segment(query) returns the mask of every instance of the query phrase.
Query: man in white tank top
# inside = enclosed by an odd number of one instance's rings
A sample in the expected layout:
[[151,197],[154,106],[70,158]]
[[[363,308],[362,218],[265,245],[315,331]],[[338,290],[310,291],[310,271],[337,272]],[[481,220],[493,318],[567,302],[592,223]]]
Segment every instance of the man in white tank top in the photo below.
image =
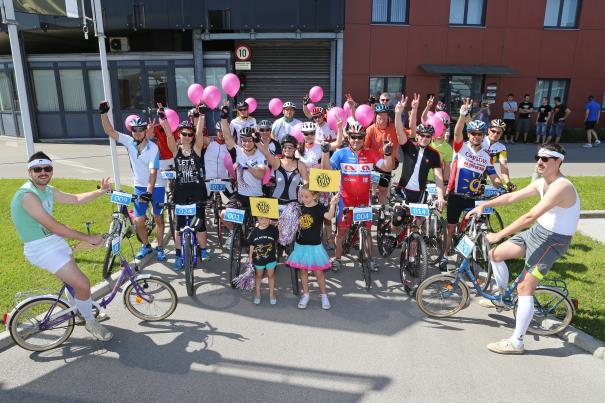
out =
[[[468,215],[481,214],[484,208],[503,206],[531,197],[539,195],[541,199],[531,210],[497,233],[491,233],[486,236],[489,243],[497,243],[534,223],[530,228],[517,234],[491,250],[489,254],[496,283],[500,290],[500,296],[508,285],[508,270],[505,260],[525,257],[524,275],[518,286],[518,299],[515,330],[511,338],[488,344],[487,349],[502,354],[524,354],[523,338],[534,314],[534,291],[553,264],[567,251],[579,220],[580,212],[580,200],[572,183],[561,174],[560,168],[565,156],[565,149],[560,144],[543,144],[536,156],[536,171],[543,176],[520,191],[506,194],[491,200],[472,210]],[[496,306],[486,299],[479,302],[483,306]]]

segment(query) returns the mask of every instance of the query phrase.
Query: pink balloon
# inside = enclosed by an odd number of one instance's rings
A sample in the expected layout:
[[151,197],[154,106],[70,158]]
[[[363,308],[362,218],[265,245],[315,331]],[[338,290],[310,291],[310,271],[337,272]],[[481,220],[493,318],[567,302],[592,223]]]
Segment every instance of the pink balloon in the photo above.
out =
[[434,113],[434,116],[438,117],[448,122],[449,124],[451,121],[450,116],[444,111],[438,111]]
[[347,118],[351,116],[352,116],[352,109],[349,103],[347,102],[346,101],[343,105],[343,109],[347,115]]
[[310,111],[312,111],[315,106],[315,104],[310,102],[307,105],[307,109]]
[[232,159],[230,154],[228,153],[226,153],[223,160],[225,168],[226,168],[229,174],[232,178],[236,178],[236,174],[235,173]]
[[323,97],[323,89],[319,86],[315,86],[310,89],[309,94],[309,98],[310,98],[312,102],[316,103],[320,101]]
[[188,88],[187,94],[189,99],[192,103],[193,105],[197,105],[201,103],[203,100],[203,93],[204,89],[203,89],[202,85],[195,83],[191,84]]
[[348,117],[346,112],[343,108],[337,107],[333,107],[328,111],[327,116],[327,121],[328,125],[332,130],[336,132],[338,128],[337,120],[339,118],[345,123]]
[[124,123],[125,127],[128,132],[131,132],[130,122],[135,119],[140,118],[138,115],[133,114],[128,116],[127,116]]
[[427,123],[434,127],[435,131],[434,135],[433,137],[437,138],[443,136],[443,133],[445,129],[445,125],[444,125],[442,120],[438,116],[437,118],[436,114],[431,117],[427,119]]
[[362,104],[357,107],[355,113],[355,119],[361,124],[366,127],[372,124],[374,117],[374,111],[370,106],[366,104]]
[[211,85],[206,87],[203,91],[203,98],[204,102],[208,107],[212,109],[216,109],[220,102],[222,97],[220,90],[215,86]]
[[254,112],[257,108],[257,102],[254,98],[250,97],[246,99],[245,100],[245,101],[248,105],[249,108],[248,111],[250,114]]
[[169,125],[172,132],[176,131],[179,125],[179,117],[176,111],[173,110],[169,108],[165,108],[166,119],[168,120]]
[[271,113],[272,114],[276,117],[282,113],[282,109],[283,105],[282,101],[278,98],[272,98],[269,102],[268,106]]
[[234,97],[238,92],[240,88],[240,81],[238,76],[232,73],[227,73],[222,79],[222,88],[230,97]]
[[299,143],[302,143],[304,139],[302,132],[303,123],[301,122],[298,123],[292,127],[290,134],[291,135],[295,137]]

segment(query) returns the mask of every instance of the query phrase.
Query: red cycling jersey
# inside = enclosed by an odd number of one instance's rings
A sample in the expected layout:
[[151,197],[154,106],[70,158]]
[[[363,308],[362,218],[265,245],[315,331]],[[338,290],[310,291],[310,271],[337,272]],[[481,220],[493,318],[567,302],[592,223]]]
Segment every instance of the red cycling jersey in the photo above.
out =
[[377,152],[371,149],[365,148],[356,153],[348,147],[336,151],[332,156],[330,160],[332,168],[341,172],[341,195],[340,204],[349,207],[353,207],[363,205],[369,205],[371,184],[371,173],[374,166],[380,168],[384,163],[383,157]]

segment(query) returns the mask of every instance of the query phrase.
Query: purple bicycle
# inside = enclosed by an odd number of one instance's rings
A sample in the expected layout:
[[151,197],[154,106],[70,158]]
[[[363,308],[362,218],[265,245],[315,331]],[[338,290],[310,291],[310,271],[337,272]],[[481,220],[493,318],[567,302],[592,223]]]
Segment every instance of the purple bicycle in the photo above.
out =
[[[81,321],[76,306],[70,303],[66,291],[74,295],[73,289],[65,283],[57,295],[50,294],[40,294],[30,296],[16,305],[5,321],[11,336],[17,345],[25,349],[33,351],[43,351],[55,348],[64,343],[70,336],[77,321]],[[129,283],[123,292],[123,301],[128,311],[138,318],[147,321],[158,321],[169,317],[176,309],[178,300],[175,290],[168,282],[148,274],[137,274],[139,270],[136,264],[132,269],[120,252],[120,233],[106,235],[107,243],[112,249],[113,254],[119,257],[123,269],[110,294],[99,301],[93,301],[93,311],[97,316],[101,308],[106,308],[113,300],[123,284],[128,280]]]

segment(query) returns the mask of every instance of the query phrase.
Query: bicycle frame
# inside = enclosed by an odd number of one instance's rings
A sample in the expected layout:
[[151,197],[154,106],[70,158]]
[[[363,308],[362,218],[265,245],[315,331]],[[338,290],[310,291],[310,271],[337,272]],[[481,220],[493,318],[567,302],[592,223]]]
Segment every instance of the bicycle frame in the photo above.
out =
[[[190,238],[191,242],[193,257],[193,265],[195,266],[197,263],[197,244],[196,233],[195,229],[190,226],[190,222],[189,217],[191,216],[186,216],[185,221],[185,226],[179,230],[180,243],[181,247],[181,252],[183,252],[184,239],[186,234],[190,234]],[[181,253],[181,258],[182,262],[184,263],[185,256]]]
[[[481,287],[473,273],[470,267],[468,259],[464,258],[460,267],[458,268],[455,283],[463,282],[462,275],[466,276],[472,284],[476,294],[489,300],[494,301],[500,300],[500,296],[496,296],[485,292],[481,290]],[[511,298],[510,298],[517,288],[518,285],[523,277],[523,272],[521,272],[514,281],[511,286],[507,288],[502,296],[502,300],[505,304],[510,305]]]

